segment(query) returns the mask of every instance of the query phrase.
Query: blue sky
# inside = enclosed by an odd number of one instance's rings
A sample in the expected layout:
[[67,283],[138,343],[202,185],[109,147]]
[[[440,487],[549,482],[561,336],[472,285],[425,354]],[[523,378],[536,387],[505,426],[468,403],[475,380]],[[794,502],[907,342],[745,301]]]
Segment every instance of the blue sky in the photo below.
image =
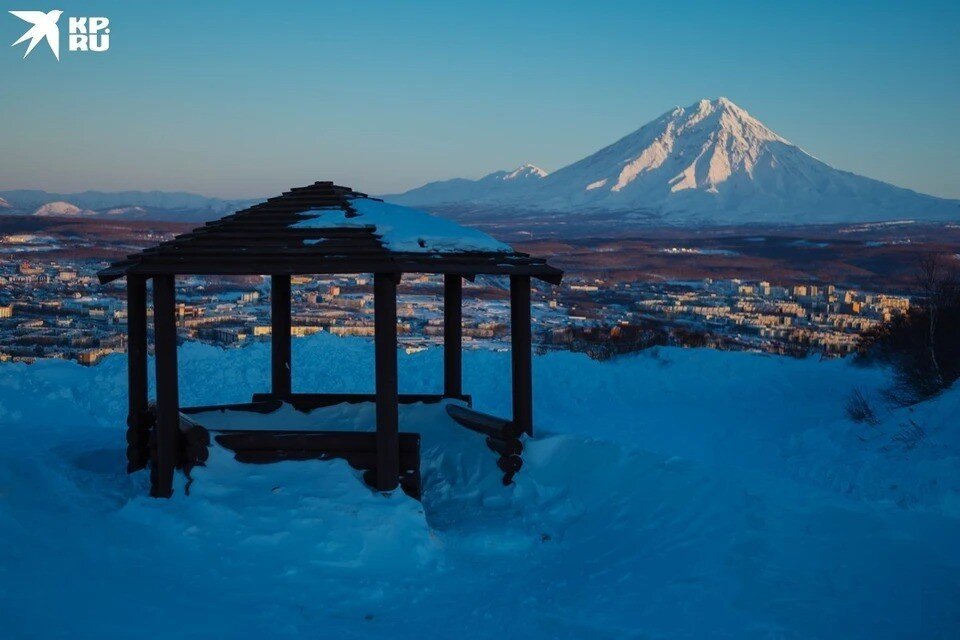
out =
[[[529,161],[551,171],[609,144],[674,106],[724,94],[791,141],[833,166],[940,196],[960,198],[960,3],[806,2],[792,6],[768,2],[389,2],[232,3],[71,1],[48,5],[4,0],[0,22],[0,188],[40,188],[53,191],[92,189],[175,189],[229,197],[256,197],[319,179],[331,179],[375,194],[404,189],[432,180],[460,176],[474,177]],[[111,19],[111,49],[103,54],[63,52],[58,64],[44,44],[23,61],[23,46],[9,47],[29,26],[7,13],[10,9],[48,10],[56,8],[71,16],[103,15]]]

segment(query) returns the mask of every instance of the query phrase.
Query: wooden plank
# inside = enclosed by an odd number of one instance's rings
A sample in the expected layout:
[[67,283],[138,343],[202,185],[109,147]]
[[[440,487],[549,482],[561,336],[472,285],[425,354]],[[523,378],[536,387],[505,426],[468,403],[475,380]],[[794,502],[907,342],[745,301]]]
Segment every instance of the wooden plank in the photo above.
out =
[[238,403],[185,407],[180,407],[180,413],[188,415],[214,411],[245,411],[263,414],[271,413],[282,407],[282,401],[278,399],[274,399],[270,394],[260,394],[266,396],[266,398],[247,403]]
[[[282,228],[269,227],[239,231],[233,230],[229,233],[205,234],[190,238],[172,240],[141,251],[131,255],[154,258],[172,253],[183,254],[191,252],[203,253],[226,252],[242,249],[245,253],[267,253],[278,250],[293,251],[299,250],[303,252],[323,247],[331,247],[330,252],[339,251],[380,251],[384,250],[378,235],[374,233],[360,233],[350,236],[345,235],[333,236],[314,231],[310,233],[284,232]],[[311,245],[305,242],[312,241]]]
[[300,228],[289,226],[299,220],[281,221],[273,220],[258,222],[253,221],[225,224],[218,227],[202,227],[185,234],[181,234],[156,246],[167,246],[174,244],[221,238],[228,240],[244,239],[259,234],[264,234],[266,239],[315,238],[324,238],[330,240],[353,240],[369,238],[375,235],[373,226],[355,227]]
[[[284,450],[244,450],[236,451],[234,455],[237,461],[247,463],[266,464],[284,461],[296,461],[344,459],[354,468],[360,470],[376,470],[377,456],[375,451],[345,451],[331,450],[327,451],[311,450]],[[420,455],[416,450],[408,452],[400,452],[400,469],[405,470],[413,470],[417,465],[416,461]]]
[[253,231],[249,233],[220,234],[175,241],[144,250],[139,255],[153,257],[175,252],[180,254],[194,252],[198,254],[235,251],[242,251],[246,253],[267,253],[274,251],[316,250],[321,248],[331,253],[338,251],[384,251],[383,247],[377,236],[373,234],[350,237],[333,237],[316,234],[282,234],[264,231]]
[[390,259],[374,260],[359,260],[318,254],[311,260],[238,260],[233,263],[225,263],[222,258],[201,260],[154,263],[131,261],[122,267],[104,269],[97,274],[101,284],[106,284],[129,274],[160,275],[164,274],[187,275],[260,275],[264,273],[276,273],[292,275],[351,274],[376,272],[421,273],[454,274],[466,277],[478,274],[499,275],[522,274],[531,276],[552,284],[559,284],[563,273],[556,269],[519,266],[493,266],[467,265],[438,262],[422,264],[400,263]]
[[532,383],[532,343],[531,320],[531,284],[529,276],[510,276],[510,285],[512,390],[513,422],[516,428],[532,436],[533,432]]
[[458,397],[462,395],[462,279],[459,275],[448,274],[444,275],[444,362],[444,395],[450,397]]
[[[342,251],[332,251],[325,255],[318,255],[316,248],[322,245],[297,247],[279,252],[263,251],[243,251],[241,256],[227,244],[216,250],[198,250],[195,255],[191,253],[190,242],[182,246],[170,247],[158,252],[131,254],[127,259],[146,264],[182,263],[192,258],[200,263],[220,260],[222,258],[252,260],[298,261],[304,258],[320,262],[338,258],[360,260],[365,258],[388,259],[396,264],[409,265],[413,272],[429,272],[440,265],[465,267],[461,275],[465,277],[479,273],[489,274],[499,271],[529,275],[546,274],[563,274],[542,260],[520,256],[499,256],[492,254],[391,252],[379,247],[370,249],[360,244],[352,245]],[[475,267],[477,271],[470,271],[469,267]]]
[[[210,430],[218,444],[233,451],[250,450],[292,450],[315,451],[364,451],[373,453],[377,452],[377,436],[376,432],[285,430]],[[397,434],[397,450],[407,452],[420,450],[420,434],[405,432]]]
[[127,268],[127,273],[155,275],[169,274],[212,275],[257,275],[268,273],[297,275],[322,274],[345,274],[379,272],[388,273],[445,273],[461,275],[476,274],[503,275],[528,275],[550,282],[559,281],[559,276],[550,268],[539,268],[535,266],[496,264],[464,263],[440,260],[411,263],[398,262],[385,253],[380,259],[358,259],[345,256],[334,256],[317,253],[300,259],[277,257],[258,259],[241,256],[232,262],[224,262],[225,257],[181,258],[173,256],[157,262],[144,261]]
[[208,253],[195,253],[174,251],[142,257],[137,264],[128,268],[128,272],[151,274],[170,273],[175,275],[211,272],[224,274],[233,273],[255,274],[268,273],[280,274],[299,273],[371,273],[370,268],[378,268],[385,273],[446,273],[460,275],[478,273],[496,275],[525,275],[549,279],[550,267],[484,260],[465,261],[436,255],[433,259],[416,262],[398,259],[395,255],[383,250],[369,251],[326,252],[318,250],[297,251],[263,254],[223,251]]
[[309,233],[296,232],[290,233],[267,228],[258,230],[240,231],[232,230],[228,232],[212,234],[202,234],[192,238],[170,241],[171,245],[157,245],[158,247],[181,246],[189,244],[197,246],[210,247],[232,243],[244,244],[248,242],[252,242],[265,247],[280,245],[286,243],[292,246],[316,246],[302,244],[307,240],[318,241],[317,244],[326,244],[332,246],[357,246],[380,247],[380,242],[377,236],[373,233],[350,236],[325,233],[326,230],[313,230]]
[[390,259],[390,253],[378,245],[371,245],[367,247],[354,245],[337,248],[319,245],[266,249],[256,246],[244,246],[209,248],[186,247],[182,248],[170,248],[154,253],[141,255],[142,264],[147,265],[189,261],[243,262],[281,260],[288,262],[306,260],[318,261],[333,258],[381,260]]
[[353,210],[339,197],[304,197],[282,201],[262,203],[248,209],[239,211],[215,221],[208,222],[203,226],[214,226],[219,222],[230,223],[238,221],[242,222],[249,219],[268,218],[272,216],[289,216],[304,213],[310,211],[340,209],[347,215]]
[[377,489],[381,491],[394,490],[399,481],[398,404],[397,333],[396,293],[399,275],[392,273],[375,273],[374,278],[376,419],[377,437]]
[[271,370],[272,392],[275,396],[284,397],[290,394],[292,386],[291,369],[292,352],[291,341],[291,281],[289,275],[271,275]]
[[[288,402],[301,411],[308,411],[318,408],[348,403],[376,402],[376,394],[354,393],[292,393],[281,400]],[[430,404],[439,402],[449,398],[448,396],[437,394],[397,394],[398,404],[426,403]],[[266,401],[275,401],[279,403],[280,399],[269,393],[255,393],[252,398],[254,403]],[[470,395],[461,395],[454,398],[469,404],[473,403]]]
[[147,310],[146,277],[131,274],[127,279],[127,344],[128,366],[128,408],[127,421],[129,442],[131,433],[135,435],[135,440],[128,449],[127,472],[131,473],[146,467],[149,458],[148,441],[147,437],[150,421],[148,410]]
[[501,440],[507,440],[514,439],[521,433],[511,421],[458,405],[451,404],[446,407],[447,414],[459,424],[471,430],[484,435]]
[[[331,240],[344,239],[369,238],[372,234],[374,227],[362,228],[339,228],[303,229],[280,227],[264,224],[261,229],[253,230],[243,227],[225,226],[219,229],[202,228],[185,234],[178,235],[168,243],[206,239],[240,240],[248,238],[257,233],[262,234],[263,239],[272,240],[298,238],[303,239],[319,238]],[[165,246],[165,242],[156,246]]]
[[279,218],[284,217],[314,215],[318,211],[342,211],[345,216],[351,216],[354,210],[341,197],[309,198],[310,197],[261,204],[207,223],[202,226],[215,226],[219,222],[225,223],[244,222],[250,220],[268,220],[273,217]]
[[219,265],[224,269],[244,269],[253,272],[249,265],[285,267],[284,273],[291,268],[307,269],[306,265],[321,267],[325,265],[368,267],[372,265],[393,265],[395,262],[389,253],[380,249],[370,250],[346,250],[327,253],[319,250],[305,249],[287,252],[276,252],[256,253],[221,250],[210,252],[171,251],[155,254],[142,256],[138,265],[145,269],[165,268],[172,267],[176,269],[195,268],[205,269]]
[[177,371],[177,347],[175,305],[175,283],[172,275],[154,277],[153,285],[156,383],[156,411],[157,415],[156,438],[156,450],[154,458],[154,471],[151,492],[152,497],[170,497],[173,492],[173,476],[176,465],[179,433],[179,405]]

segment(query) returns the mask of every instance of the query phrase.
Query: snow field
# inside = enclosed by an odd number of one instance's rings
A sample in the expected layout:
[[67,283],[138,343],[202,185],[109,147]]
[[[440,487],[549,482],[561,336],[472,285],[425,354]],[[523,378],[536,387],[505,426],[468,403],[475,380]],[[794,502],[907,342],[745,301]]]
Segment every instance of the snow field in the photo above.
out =
[[[512,488],[501,487],[494,457],[478,436],[453,424],[435,405],[403,406],[402,428],[422,432],[425,495],[421,504],[401,494],[376,495],[344,461],[242,465],[214,446],[207,467],[195,470],[189,497],[180,475],[171,501],[146,498],[146,474],[124,474],[125,360],[117,355],[90,369],[62,361],[0,365],[0,615],[5,637],[209,637],[574,638],[591,637],[850,638],[953,637],[960,626],[960,480],[956,426],[960,397],[956,390],[912,410],[883,408],[879,395],[888,374],[840,360],[800,360],[703,350],[663,349],[601,363],[574,353],[553,353],[534,358],[537,438],[527,442],[524,467]],[[237,402],[268,387],[268,344],[229,350],[191,343],[180,347],[182,404]],[[295,391],[373,391],[372,343],[321,334],[293,342]],[[509,415],[509,358],[507,353],[473,351],[465,353],[465,388],[481,411]],[[441,352],[434,349],[400,357],[401,392],[429,392],[441,387]],[[846,394],[856,386],[873,402],[882,420],[877,426],[855,425],[844,417]],[[909,419],[924,429],[918,441],[901,437]]]

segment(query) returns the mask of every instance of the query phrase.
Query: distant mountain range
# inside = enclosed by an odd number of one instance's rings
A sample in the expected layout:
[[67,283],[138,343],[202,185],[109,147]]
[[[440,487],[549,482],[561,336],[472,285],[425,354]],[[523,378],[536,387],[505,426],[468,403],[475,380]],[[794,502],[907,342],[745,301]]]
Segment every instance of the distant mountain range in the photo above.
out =
[[[960,201],[934,197],[833,168],[784,139],[725,97],[675,108],[607,147],[550,174],[529,163],[511,171],[497,171],[477,180],[459,178],[431,183],[404,193],[382,196],[392,202],[424,208],[478,226],[525,232],[572,234],[617,231],[637,225],[762,224],[817,224],[903,220],[936,221],[960,220]],[[229,200],[179,192],[147,191],[56,193],[33,190],[0,191],[0,214],[204,222],[254,204],[260,200]]]
[[216,218],[255,203],[260,200],[228,200],[181,192],[145,191],[104,192],[92,191],[64,194],[33,190],[0,191],[0,214],[12,214],[69,217],[97,217],[119,219],[140,219],[197,222]]
[[550,174],[528,163],[513,172],[496,172],[478,180],[456,179],[430,183],[405,193],[383,196],[394,203],[435,208],[465,207],[472,210],[482,209],[488,218],[491,210],[500,210],[506,218],[519,211],[548,213],[553,218],[584,223],[593,217],[608,223],[725,224],[762,223],[785,224],[808,224],[887,221],[902,219],[935,220],[960,220],[960,201],[933,197],[833,168],[775,133],[734,103],[723,97],[673,109],[613,144]]

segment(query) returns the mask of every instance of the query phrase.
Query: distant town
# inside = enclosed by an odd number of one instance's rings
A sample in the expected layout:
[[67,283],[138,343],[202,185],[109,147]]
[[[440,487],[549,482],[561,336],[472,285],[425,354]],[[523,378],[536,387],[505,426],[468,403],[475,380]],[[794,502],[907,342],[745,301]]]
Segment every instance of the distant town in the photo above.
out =
[[[534,325],[538,349],[573,349],[600,358],[662,344],[756,350],[802,356],[811,352],[832,356],[851,353],[863,333],[910,310],[910,299],[903,295],[846,288],[828,282],[793,284],[759,280],[701,278],[696,280],[616,281],[570,272],[561,287],[538,286],[534,292]],[[50,239],[22,233],[0,236],[0,360],[30,362],[38,358],[61,358],[92,365],[108,354],[125,351],[125,290],[123,281],[101,287],[94,274],[108,261],[98,258],[66,259],[62,251],[52,256],[42,248]],[[230,347],[270,338],[269,278],[178,278],[178,324],[181,338]],[[293,277],[293,333],[299,337],[324,331],[339,336],[371,336],[373,332],[372,279],[364,274],[352,276]],[[398,316],[401,346],[411,352],[442,342],[442,282],[439,276],[409,275],[401,283]],[[478,278],[464,286],[464,339],[468,348],[505,348],[509,340],[508,288],[505,279]],[[152,234],[144,243],[162,240]]]

